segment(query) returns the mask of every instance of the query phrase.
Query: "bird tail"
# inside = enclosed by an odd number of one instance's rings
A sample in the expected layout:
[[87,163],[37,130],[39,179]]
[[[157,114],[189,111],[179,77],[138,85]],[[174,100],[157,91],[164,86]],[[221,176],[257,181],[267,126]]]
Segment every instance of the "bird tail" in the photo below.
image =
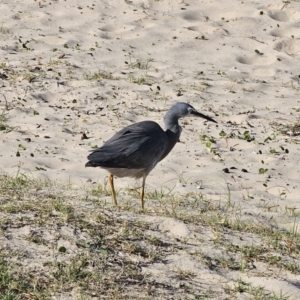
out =
[[95,162],[91,161],[88,161],[85,165],[85,167],[97,167],[98,166]]

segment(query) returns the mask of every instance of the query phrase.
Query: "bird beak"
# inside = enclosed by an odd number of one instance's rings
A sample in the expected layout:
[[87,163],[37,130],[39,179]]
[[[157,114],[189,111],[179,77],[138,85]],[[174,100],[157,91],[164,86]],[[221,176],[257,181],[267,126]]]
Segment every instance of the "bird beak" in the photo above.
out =
[[210,117],[196,111],[191,111],[191,115],[192,114],[196,116],[200,117],[212,122],[217,123],[217,121],[216,121]]

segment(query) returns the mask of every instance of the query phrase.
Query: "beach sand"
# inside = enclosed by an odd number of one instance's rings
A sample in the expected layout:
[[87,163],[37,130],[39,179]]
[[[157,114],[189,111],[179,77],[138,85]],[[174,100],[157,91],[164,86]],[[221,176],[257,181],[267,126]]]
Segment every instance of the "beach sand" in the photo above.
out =
[[[163,116],[170,106],[179,101],[188,102],[201,112],[217,120],[218,125],[195,118],[187,118],[181,121],[183,129],[180,141],[171,152],[149,175],[146,182],[146,194],[158,191],[172,192],[178,195],[201,194],[210,202],[228,202],[238,210],[240,220],[262,224],[271,221],[280,229],[293,230],[298,222],[300,204],[299,89],[300,27],[300,3],[296,1],[171,1],[166,0],[156,1],[92,1],[61,0],[57,1],[9,0],[0,2],[1,19],[0,34],[0,80],[1,140],[0,165],[2,172],[13,175],[22,174],[35,178],[68,183],[80,189],[98,183],[105,184],[107,174],[105,170],[84,167],[89,151],[100,146],[122,127],[143,120],[154,120],[163,127]],[[161,263],[145,266],[143,271],[167,277],[169,266],[191,269],[201,280],[217,285],[241,278],[272,292],[288,294],[293,299],[299,299],[300,276],[284,270],[279,273],[265,272],[259,269],[249,272],[229,271],[223,276],[205,268],[199,262],[195,263],[186,253],[170,258],[170,266]],[[158,230],[174,237],[183,227],[183,236],[190,239],[193,229],[177,220],[157,217]],[[126,190],[139,187],[141,183],[129,178],[115,179],[115,188],[127,198]],[[156,205],[157,200],[146,199],[146,205],[149,210]],[[139,206],[138,195],[131,203]],[[149,222],[154,222],[155,216],[147,216]],[[110,207],[110,195],[105,198]],[[200,245],[205,248],[205,237]]]

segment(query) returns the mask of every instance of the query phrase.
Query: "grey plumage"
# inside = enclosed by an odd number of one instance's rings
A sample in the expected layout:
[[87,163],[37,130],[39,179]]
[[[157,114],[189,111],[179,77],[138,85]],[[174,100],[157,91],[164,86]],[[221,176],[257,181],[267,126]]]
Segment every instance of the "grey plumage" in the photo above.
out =
[[117,205],[113,184],[113,176],[122,177],[126,177],[143,178],[143,182],[141,194],[141,198],[142,208],[144,208],[144,200],[143,202],[145,180],[147,176],[156,165],[160,161],[165,158],[179,140],[182,129],[178,122],[179,119],[188,115],[194,115],[216,123],[213,119],[198,112],[191,105],[182,102],[178,102],[169,109],[164,118],[166,132],[156,123],[152,121],[144,121],[132,124],[120,130],[101,147],[92,152],[88,157],[88,161],[85,166],[88,167],[101,167],[107,170],[110,174],[109,178],[114,204]]

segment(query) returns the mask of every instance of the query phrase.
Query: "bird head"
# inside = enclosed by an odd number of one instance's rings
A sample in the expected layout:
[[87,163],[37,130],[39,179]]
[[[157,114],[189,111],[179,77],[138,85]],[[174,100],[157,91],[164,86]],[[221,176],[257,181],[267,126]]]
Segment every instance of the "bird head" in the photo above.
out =
[[194,107],[189,104],[182,102],[177,102],[176,104],[171,107],[167,114],[169,118],[171,116],[172,116],[179,119],[187,116],[194,116],[203,118],[209,121],[217,123],[215,120],[210,117],[203,114],[197,111]]

